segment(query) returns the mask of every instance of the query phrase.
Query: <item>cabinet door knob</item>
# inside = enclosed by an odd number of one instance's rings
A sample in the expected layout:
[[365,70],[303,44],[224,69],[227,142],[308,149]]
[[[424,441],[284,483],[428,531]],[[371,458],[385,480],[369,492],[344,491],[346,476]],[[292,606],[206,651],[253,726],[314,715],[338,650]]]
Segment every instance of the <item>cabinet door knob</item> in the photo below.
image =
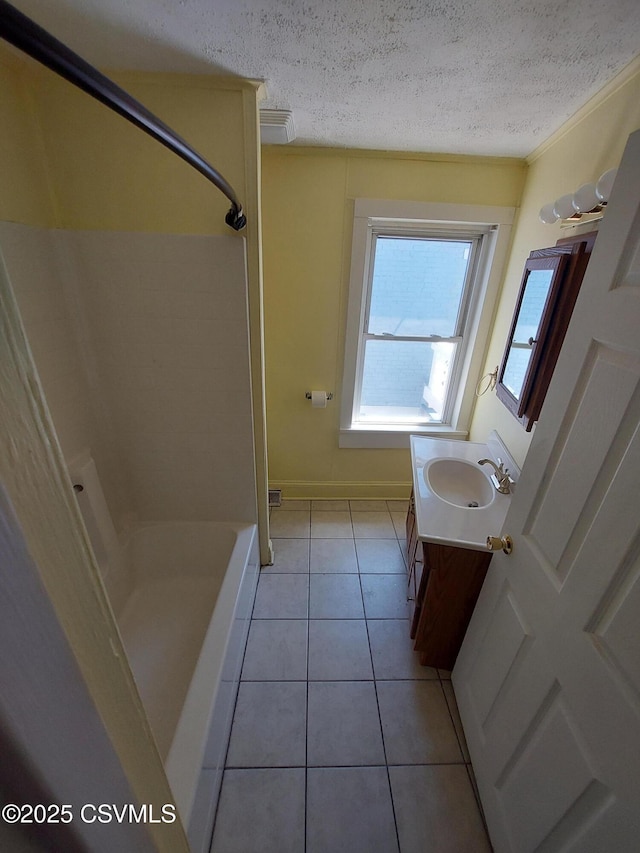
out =
[[513,549],[513,542],[510,536],[508,535],[501,537],[489,536],[487,537],[486,546],[488,550],[493,552],[502,550],[507,555],[512,553]]

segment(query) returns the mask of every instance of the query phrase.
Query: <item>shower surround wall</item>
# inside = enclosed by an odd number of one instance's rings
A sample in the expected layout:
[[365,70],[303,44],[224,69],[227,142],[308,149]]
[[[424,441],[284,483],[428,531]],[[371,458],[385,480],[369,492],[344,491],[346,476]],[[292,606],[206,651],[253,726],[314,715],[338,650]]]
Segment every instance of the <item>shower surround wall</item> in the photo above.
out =
[[0,225],[0,244],[67,463],[88,449],[93,454],[116,530],[122,534],[130,522],[181,520],[256,521],[244,241],[238,236],[201,236],[85,231],[57,231],[4,223]]
[[206,236],[73,232],[66,237],[73,266],[70,271],[82,292],[90,335],[128,476],[132,504],[138,521],[191,520],[256,521],[244,245],[244,239],[234,236]]
[[55,423],[63,454],[68,462],[89,447],[99,468],[103,472],[102,483],[114,521],[119,528],[123,517],[130,509],[124,485],[124,466],[115,438],[105,397],[100,391],[95,361],[87,344],[87,328],[82,322],[83,311],[69,278],[63,275],[65,265],[62,253],[63,232],[4,222],[0,222],[0,248],[19,307],[23,323]]

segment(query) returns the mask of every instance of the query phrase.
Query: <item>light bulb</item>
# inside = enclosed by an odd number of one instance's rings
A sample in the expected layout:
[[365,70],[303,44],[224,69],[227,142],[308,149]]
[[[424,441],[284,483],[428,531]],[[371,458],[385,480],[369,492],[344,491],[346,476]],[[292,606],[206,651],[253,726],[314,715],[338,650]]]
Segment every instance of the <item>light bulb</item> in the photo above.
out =
[[573,194],[566,194],[556,200],[553,207],[553,211],[559,219],[567,219],[576,214],[573,205]]
[[607,171],[601,175],[596,185],[596,194],[599,201],[604,204],[608,203],[617,172],[617,168],[614,168]]
[[573,195],[573,209],[579,213],[587,213],[593,210],[599,206],[600,201],[596,193],[596,188],[593,183],[589,183],[580,187]]
[[539,217],[540,221],[546,224],[552,224],[556,222],[559,217],[554,211],[554,202],[552,202],[547,204],[542,207],[539,213]]

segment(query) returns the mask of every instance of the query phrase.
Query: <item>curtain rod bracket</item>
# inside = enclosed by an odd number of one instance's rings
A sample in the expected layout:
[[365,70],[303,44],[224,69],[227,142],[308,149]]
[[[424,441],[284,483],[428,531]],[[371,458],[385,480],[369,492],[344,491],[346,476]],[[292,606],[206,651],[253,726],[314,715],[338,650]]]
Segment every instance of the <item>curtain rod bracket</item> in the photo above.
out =
[[245,228],[247,220],[242,208],[234,205],[229,210],[225,217],[226,224],[236,231],[239,231]]

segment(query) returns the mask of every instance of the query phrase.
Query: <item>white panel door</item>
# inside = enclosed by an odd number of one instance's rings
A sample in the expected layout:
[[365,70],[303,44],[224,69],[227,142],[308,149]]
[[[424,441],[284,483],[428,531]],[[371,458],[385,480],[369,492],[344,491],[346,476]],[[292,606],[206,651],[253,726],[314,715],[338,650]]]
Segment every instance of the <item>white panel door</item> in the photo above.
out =
[[640,848],[640,130],[630,137],[559,360],[502,533],[513,536],[513,554],[495,554],[452,677],[495,852],[637,853]]

